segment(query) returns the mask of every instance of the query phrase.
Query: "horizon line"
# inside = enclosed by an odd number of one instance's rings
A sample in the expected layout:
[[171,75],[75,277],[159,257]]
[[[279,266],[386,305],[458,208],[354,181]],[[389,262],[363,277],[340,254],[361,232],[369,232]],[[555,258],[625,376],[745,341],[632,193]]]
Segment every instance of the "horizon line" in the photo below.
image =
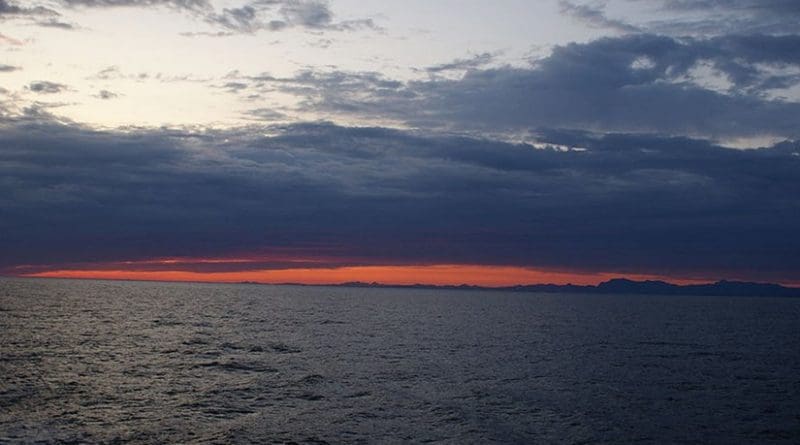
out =
[[321,283],[280,282],[238,281],[200,281],[192,280],[128,278],[52,276],[12,275],[0,274],[0,278],[46,280],[102,281],[123,282],[204,284],[219,285],[248,285],[271,286],[324,287],[375,287],[398,288],[412,288],[416,287],[425,288],[453,289],[502,290],[539,286],[596,288],[605,283],[618,280],[623,280],[635,283],[663,283],[679,287],[711,285],[722,283],[730,283],[768,285],[778,286],[788,289],[800,290],[800,284],[789,284],[767,281],[755,281],[731,279],[721,279],[695,282],[687,284],[676,283],[665,279],[647,279],[637,280],[621,275],[593,284],[576,284],[572,283],[560,284],[548,282],[522,283],[494,286],[464,283],[454,284],[432,284],[423,282],[406,284],[402,283],[353,281]]

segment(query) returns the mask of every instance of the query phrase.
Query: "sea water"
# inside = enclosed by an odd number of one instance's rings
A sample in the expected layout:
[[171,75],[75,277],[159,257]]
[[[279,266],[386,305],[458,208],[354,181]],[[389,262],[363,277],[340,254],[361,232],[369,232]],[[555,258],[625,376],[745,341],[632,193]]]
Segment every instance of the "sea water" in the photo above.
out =
[[14,279],[0,279],[0,443],[455,443],[800,443],[800,299],[780,298],[616,296],[515,293],[511,292]]

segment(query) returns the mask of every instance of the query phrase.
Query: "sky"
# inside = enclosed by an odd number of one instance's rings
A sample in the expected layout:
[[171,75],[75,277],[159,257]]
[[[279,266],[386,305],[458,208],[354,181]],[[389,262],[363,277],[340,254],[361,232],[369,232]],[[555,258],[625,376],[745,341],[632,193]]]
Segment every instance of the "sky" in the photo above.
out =
[[555,0],[439,1],[273,0],[0,0],[0,275],[200,281],[334,283],[351,281],[502,286],[527,283],[592,284],[617,276],[687,283],[732,279],[800,285],[800,3],[795,0]]

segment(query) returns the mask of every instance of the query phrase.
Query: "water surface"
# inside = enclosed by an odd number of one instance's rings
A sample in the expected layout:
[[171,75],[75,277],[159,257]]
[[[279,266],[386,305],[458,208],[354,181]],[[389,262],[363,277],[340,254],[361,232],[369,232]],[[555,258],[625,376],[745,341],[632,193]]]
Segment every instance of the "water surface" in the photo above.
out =
[[388,443],[407,442],[470,443],[799,443],[800,435],[800,299],[557,295],[499,292],[7,279],[0,278],[0,443]]

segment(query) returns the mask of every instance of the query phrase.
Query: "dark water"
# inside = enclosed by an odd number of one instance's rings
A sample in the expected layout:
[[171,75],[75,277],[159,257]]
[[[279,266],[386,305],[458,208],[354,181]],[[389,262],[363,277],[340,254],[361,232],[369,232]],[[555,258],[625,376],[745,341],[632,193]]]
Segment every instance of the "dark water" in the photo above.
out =
[[755,298],[583,296],[449,291],[288,287],[0,279],[0,443],[386,443],[409,442],[476,443],[800,443],[800,300]]

